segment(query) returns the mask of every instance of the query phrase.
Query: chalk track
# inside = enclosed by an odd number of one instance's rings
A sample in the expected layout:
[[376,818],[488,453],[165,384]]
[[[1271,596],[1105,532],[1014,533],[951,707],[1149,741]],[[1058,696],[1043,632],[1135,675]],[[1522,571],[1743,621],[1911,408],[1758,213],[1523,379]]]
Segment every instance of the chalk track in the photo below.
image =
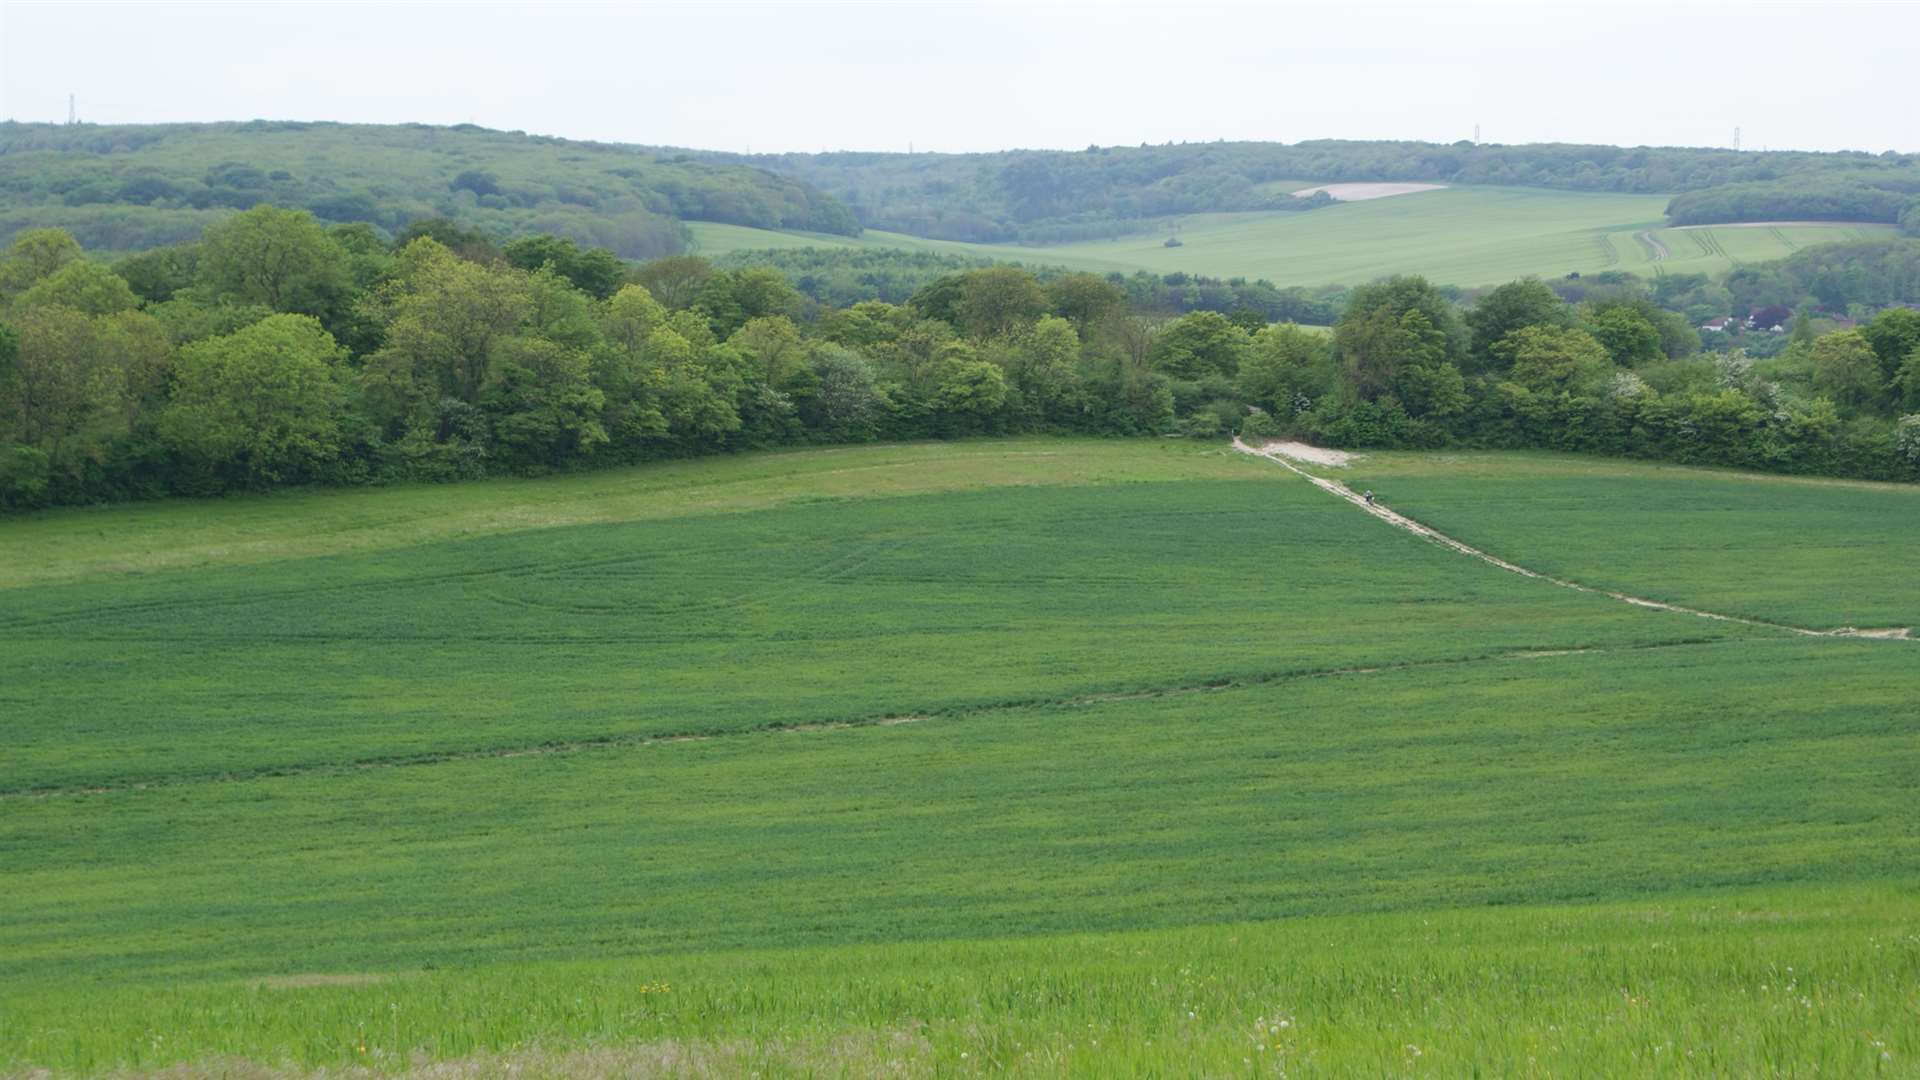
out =
[[1345,464],[1344,454],[1338,460],[1329,455],[1340,453],[1289,443],[1264,443],[1256,448],[1235,437],[1234,449],[1277,463],[1333,495],[1390,524],[1463,554],[1516,574],[1580,592],[1604,596],[1636,606],[1816,637],[1849,637],[1912,641],[1911,627],[1865,629],[1846,627],[1830,629],[1810,628],[1697,609],[1592,586],[1535,571],[1477,549],[1376,502],[1371,503],[1342,483],[1307,472],[1289,459],[1302,459],[1331,464]]

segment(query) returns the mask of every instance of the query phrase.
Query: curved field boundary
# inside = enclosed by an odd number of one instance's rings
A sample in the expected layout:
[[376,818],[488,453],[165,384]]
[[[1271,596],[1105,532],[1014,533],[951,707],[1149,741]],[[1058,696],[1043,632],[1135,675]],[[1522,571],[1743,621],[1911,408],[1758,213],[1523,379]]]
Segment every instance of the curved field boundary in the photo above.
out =
[[1233,444],[1235,449],[1276,463],[1303,477],[1316,486],[1399,528],[1509,572],[1579,592],[1604,596],[1635,606],[1815,637],[1844,637],[1911,640],[1911,628],[1860,629],[1852,627],[1818,629],[1697,609],[1588,585],[1531,570],[1468,545],[1377,503],[1371,503],[1342,483],[1309,473],[1294,464],[1278,451],[1264,445],[1259,448],[1249,446],[1236,437]]

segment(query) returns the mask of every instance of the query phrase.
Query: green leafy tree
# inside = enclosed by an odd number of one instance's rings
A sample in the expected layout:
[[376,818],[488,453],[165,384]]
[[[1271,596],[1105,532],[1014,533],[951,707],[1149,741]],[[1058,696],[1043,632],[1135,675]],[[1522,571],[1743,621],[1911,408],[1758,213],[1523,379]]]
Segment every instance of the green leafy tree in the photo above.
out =
[[1331,389],[1331,344],[1328,336],[1305,330],[1292,323],[1272,325],[1254,336],[1234,382],[1235,392],[1243,399],[1259,406],[1271,415],[1284,417],[1293,415],[1303,404],[1308,407]]
[[667,310],[641,285],[627,285],[609,299],[603,324],[604,336],[614,347],[634,356],[639,355],[649,337],[666,323]]
[[539,235],[516,240],[506,245],[502,253],[509,264],[530,272],[548,268],[571,283],[576,288],[597,299],[606,299],[620,288],[626,275],[626,267],[613,252],[602,248],[582,248],[571,239],[549,235]]
[[801,412],[811,426],[836,440],[864,439],[872,436],[886,405],[886,397],[879,385],[872,366],[864,357],[840,346],[828,345],[817,349],[812,360],[816,390]]
[[668,422],[670,434],[687,445],[711,447],[723,443],[728,436],[742,428],[742,421],[725,383],[716,373],[698,364],[686,364],[668,370],[661,390],[662,410]]
[[750,267],[735,271],[718,271],[709,276],[701,286],[693,307],[707,318],[712,334],[719,338],[728,337],[751,319],[772,316],[791,316],[799,307],[800,295],[778,271],[762,267]]
[[914,309],[878,301],[864,301],[847,308],[824,313],[818,322],[817,331],[820,338],[841,345],[858,352],[864,352],[888,347],[895,343],[903,330],[914,322]]
[[971,336],[982,339],[1010,337],[1019,330],[1034,323],[1049,310],[1048,296],[1031,273],[1016,267],[997,266],[970,272],[962,277],[958,300],[953,305],[953,314],[959,328]]
[[954,363],[941,374],[934,399],[936,407],[947,416],[961,420],[971,429],[987,424],[1005,407],[1008,397],[1008,384],[1001,368],[985,360]]
[[1528,324],[1510,332],[1493,345],[1490,355],[1505,372],[1505,378],[1535,393],[1560,393],[1595,397],[1609,384],[1617,369],[1604,347],[1586,331]]
[[1886,378],[1894,379],[1910,356],[1920,349],[1920,310],[1898,307],[1885,310],[1869,323],[1859,329],[1871,346]]
[[477,263],[492,263],[502,259],[501,249],[492,236],[476,228],[472,228],[449,219],[436,217],[414,220],[396,237],[392,247],[395,252],[403,250],[417,240],[424,238],[433,239],[459,257]]
[[1420,276],[1396,276],[1384,280],[1355,287],[1349,295],[1343,318],[1348,314],[1369,314],[1384,306],[1397,318],[1410,311],[1420,311],[1425,318],[1427,326],[1438,333],[1443,357],[1457,365],[1468,362],[1471,336],[1456,307],[1441,290]]
[[199,282],[213,297],[266,306],[274,311],[328,317],[342,309],[353,285],[348,255],[309,212],[259,205],[208,228],[203,237],[197,267]]
[[1625,306],[1612,306],[1590,312],[1582,321],[1582,328],[1600,344],[1616,365],[1631,367],[1654,361],[1664,356],[1658,328],[1635,309]]
[[1908,356],[1896,374],[1893,385],[1899,397],[1899,401],[1903,410],[1909,413],[1920,412],[1920,347],[1917,348]]
[[509,268],[483,266],[463,260],[430,238],[415,241],[400,253],[398,276],[375,299],[385,330],[385,345],[370,358],[364,373],[370,389],[385,403],[388,415],[401,416],[438,398],[451,398],[471,405],[478,403],[495,345],[513,335],[535,306],[529,276]]
[[1573,321],[1573,311],[1547,285],[1530,278],[1501,285],[1484,296],[1464,315],[1471,334],[1470,353],[1475,370],[1485,370],[1502,362],[1493,346],[1514,331],[1526,327],[1568,327]]
[[743,325],[728,341],[750,365],[759,379],[776,388],[790,388],[805,375],[810,376],[807,345],[796,325],[784,315],[756,317]]
[[653,260],[644,264],[633,272],[631,281],[643,287],[658,301],[669,309],[678,310],[691,306],[697,300],[702,285],[715,272],[711,262],[698,256],[678,255]]
[[347,354],[314,317],[278,313],[234,333],[184,347],[176,361],[174,398],[159,420],[162,436],[174,449],[218,469],[233,469],[255,482],[293,481],[314,478],[339,456],[342,419],[348,399]]
[[152,249],[123,258],[113,264],[112,270],[125,280],[137,297],[150,304],[163,303],[173,298],[177,293],[192,286],[197,277],[198,245],[177,245]]
[[91,315],[109,315],[138,308],[139,300],[126,281],[111,270],[94,262],[81,261],[67,264],[20,293],[14,300],[16,310],[47,306],[62,306]]
[[0,303],[5,301],[70,264],[84,260],[84,252],[80,244],[69,234],[61,229],[46,228],[27,230],[17,234],[0,260]]
[[559,467],[572,458],[585,456],[610,440],[603,422],[606,394],[594,384],[589,353],[550,338],[526,334],[506,338],[494,347],[482,404],[493,417],[492,429],[499,457],[511,467],[521,471]]
[[955,326],[960,324],[959,305],[962,298],[967,277],[964,272],[940,276],[915,292],[907,304],[922,317],[939,321]]
[[1197,311],[1167,324],[1154,342],[1149,361],[1156,370],[1178,379],[1197,379],[1207,375],[1217,375],[1231,378],[1236,374],[1250,347],[1250,338],[1246,330],[1217,312]]
[[11,325],[18,342],[6,388],[7,423],[16,441],[44,453],[53,471],[70,474],[86,463],[103,463],[113,442],[128,435],[154,401],[166,378],[171,349],[164,330],[154,319],[136,311],[96,317],[65,306],[52,305],[15,312]]
[[1126,292],[1113,282],[1094,274],[1073,273],[1062,275],[1047,283],[1045,289],[1053,312],[1069,321],[1077,333],[1083,338],[1104,320],[1127,310],[1128,300]]
[[1398,312],[1390,305],[1383,304],[1363,314],[1348,313],[1335,328],[1335,347],[1339,354],[1344,384],[1351,398],[1363,402],[1397,401],[1412,417],[1453,415],[1465,407],[1467,399],[1462,372],[1447,359],[1447,339],[1417,307]]
[[1062,317],[1046,317],[1007,344],[1000,358],[1011,388],[1017,395],[1020,410],[1028,422],[1062,422],[1082,410],[1082,389],[1077,363],[1081,351],[1079,334],[1073,323]]
[[1811,353],[1814,389],[1829,398],[1844,411],[1855,412],[1870,409],[1882,399],[1886,385],[1878,358],[1866,336],[1858,329],[1824,335],[1815,341]]

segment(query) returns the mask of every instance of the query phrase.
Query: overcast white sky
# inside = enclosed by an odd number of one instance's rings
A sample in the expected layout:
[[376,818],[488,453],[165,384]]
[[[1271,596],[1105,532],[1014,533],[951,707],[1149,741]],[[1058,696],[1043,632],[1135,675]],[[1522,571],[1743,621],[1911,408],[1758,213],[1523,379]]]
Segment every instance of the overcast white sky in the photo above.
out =
[[1243,4],[701,3],[100,3],[0,0],[0,118],[64,121],[72,92],[82,120],[106,123],[268,118],[477,124],[578,138],[736,150],[906,149],[950,151],[1222,139],[1409,138],[1445,141],[1470,137],[1477,121],[1487,141],[1727,146],[1738,124],[1744,147],[1920,151],[1920,2],[1573,4],[1553,3]]

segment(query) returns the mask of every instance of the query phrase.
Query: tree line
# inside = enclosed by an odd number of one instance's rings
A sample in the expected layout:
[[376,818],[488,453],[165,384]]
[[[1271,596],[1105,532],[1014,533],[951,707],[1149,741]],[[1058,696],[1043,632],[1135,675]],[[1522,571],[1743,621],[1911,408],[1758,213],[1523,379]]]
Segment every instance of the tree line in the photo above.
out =
[[1920,236],[1920,221],[1906,216],[1910,208],[1920,207],[1920,200],[1906,190],[1893,190],[1850,181],[1818,178],[1729,185],[1678,195],[1669,202],[1666,215],[1673,225],[1687,225],[1752,221],[1787,221],[1808,220],[1915,224],[1914,233]]
[[[715,261],[723,267],[768,266],[782,271],[802,294],[816,304],[843,308],[867,299],[901,304],[937,278],[996,264],[994,260],[953,254],[880,248],[801,248],[732,251]],[[1180,272],[1157,274],[1138,270],[1130,275],[1110,271],[1105,277],[1120,287],[1137,310],[1165,315],[1207,310],[1265,322],[1286,321],[1326,326],[1338,315],[1341,286],[1280,288],[1266,279],[1226,278]],[[1028,267],[1043,283],[1071,273],[1062,267],[1035,265]]]
[[1402,277],[1352,289],[1330,334],[1245,311],[1172,314],[1141,307],[1127,280],[990,265],[939,275],[901,302],[810,303],[779,270],[675,256],[635,265],[561,237],[534,236],[503,245],[454,221],[420,221],[389,243],[366,224],[326,225],[305,211],[261,206],[228,217],[195,242],[102,264],[60,230],[25,232],[0,257],[0,505],[6,509],[314,484],[340,485],[529,474],[771,446],[1039,432],[1198,437],[1294,435],[1345,446],[1533,446],[1894,480],[1920,478],[1920,312],[1893,307],[1862,326],[1821,334],[1803,317],[1778,357],[1701,353],[1699,335],[1637,280],[1521,281],[1468,296]]

